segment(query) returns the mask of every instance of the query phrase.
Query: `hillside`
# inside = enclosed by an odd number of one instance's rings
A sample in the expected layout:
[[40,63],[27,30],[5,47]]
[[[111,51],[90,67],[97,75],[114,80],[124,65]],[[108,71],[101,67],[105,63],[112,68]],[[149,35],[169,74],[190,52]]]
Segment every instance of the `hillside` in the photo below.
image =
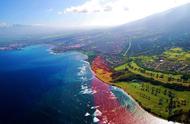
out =
[[127,34],[132,40],[133,42],[132,48],[130,53],[131,55],[144,54],[144,53],[149,54],[156,53],[160,53],[165,49],[176,46],[185,48],[186,49],[190,49],[190,24],[189,26],[190,20],[190,14],[188,14],[190,11],[190,4],[186,4],[186,5],[171,9],[167,11],[153,15],[137,21],[127,24],[121,26],[114,29],[115,33],[119,31],[125,35]]
[[[42,29],[38,31],[38,28],[32,29],[33,32],[40,32],[44,36],[37,39],[33,39],[29,42],[38,43],[48,43],[57,46],[53,49],[57,52],[62,52],[66,50],[71,50],[76,49],[75,45],[80,46],[76,48],[85,51],[94,51],[105,56],[109,56],[112,60],[119,59],[118,56],[122,56],[126,51],[129,46],[129,42],[133,43],[128,51],[127,56],[133,56],[155,54],[160,54],[165,50],[169,49],[173,47],[180,47],[189,50],[190,48],[190,13],[189,15],[190,9],[190,4],[185,4],[187,5],[180,6],[161,13],[156,14],[134,22],[125,24],[117,27],[112,28],[92,29],[85,30],[81,29],[77,29],[77,31],[72,30],[67,32],[65,31],[57,30],[53,33],[46,33],[49,32],[54,32],[49,30],[44,32]],[[14,37],[9,35],[16,33],[17,35],[21,31],[20,35],[27,28],[23,28],[17,27],[13,28],[18,30],[10,32],[9,28],[5,29],[0,29],[0,36],[5,37],[5,36]],[[28,41],[22,40],[23,43]],[[22,44],[20,41],[18,45]],[[31,31],[27,29],[27,32]],[[117,60],[115,63],[119,63]]]
[[[190,10],[190,3],[185,5],[171,9],[167,11],[153,15],[137,21],[123,25],[113,28],[94,30],[85,31],[61,38],[60,37],[53,40],[53,44],[58,44],[56,49],[59,51],[64,51],[66,46],[75,44],[79,44],[81,45],[80,49],[88,51],[95,51],[104,55],[113,56],[112,59],[119,56],[124,54],[129,46],[129,42],[132,43],[127,55],[133,56],[138,55],[160,54],[165,50],[169,49],[173,47],[180,47],[186,49],[190,49],[190,16],[188,13]],[[52,41],[49,42],[52,43]]]

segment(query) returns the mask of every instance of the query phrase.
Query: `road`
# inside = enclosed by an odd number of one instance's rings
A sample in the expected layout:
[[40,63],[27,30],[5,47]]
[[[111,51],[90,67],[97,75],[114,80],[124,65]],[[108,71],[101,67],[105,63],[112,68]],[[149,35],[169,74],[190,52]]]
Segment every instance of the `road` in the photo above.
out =
[[124,56],[126,56],[131,47],[132,44],[130,38],[129,41],[129,45],[127,49],[123,55]]

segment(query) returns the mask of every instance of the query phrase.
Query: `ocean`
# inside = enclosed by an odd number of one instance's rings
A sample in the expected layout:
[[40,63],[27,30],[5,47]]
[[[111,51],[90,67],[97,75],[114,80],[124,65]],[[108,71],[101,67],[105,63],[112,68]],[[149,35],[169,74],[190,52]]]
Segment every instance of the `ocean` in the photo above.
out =
[[85,61],[87,56],[79,52],[74,51],[57,54],[52,53],[50,50],[51,46],[45,45],[36,45],[23,48],[22,50],[2,51],[0,53],[0,124],[93,124],[95,123],[106,124],[158,124],[171,123],[156,117],[150,114],[144,110],[126,93],[122,90],[104,83],[95,77],[91,70],[89,63]]

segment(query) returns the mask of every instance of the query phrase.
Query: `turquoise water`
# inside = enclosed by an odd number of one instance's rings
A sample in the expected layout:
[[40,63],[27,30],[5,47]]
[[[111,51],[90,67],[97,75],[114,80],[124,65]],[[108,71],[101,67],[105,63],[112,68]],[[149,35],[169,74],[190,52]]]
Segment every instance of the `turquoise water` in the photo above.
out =
[[51,54],[48,50],[50,46],[30,46],[18,51],[1,51],[0,56],[0,124],[80,124],[103,123],[114,123],[119,124],[136,123],[140,124],[147,123],[157,124],[158,123],[168,123],[168,122],[150,115],[139,107],[137,103],[132,100],[126,93],[119,89],[105,84],[96,78],[91,71],[89,64],[84,61],[87,57],[87,56],[78,52],[67,52],[60,54]]

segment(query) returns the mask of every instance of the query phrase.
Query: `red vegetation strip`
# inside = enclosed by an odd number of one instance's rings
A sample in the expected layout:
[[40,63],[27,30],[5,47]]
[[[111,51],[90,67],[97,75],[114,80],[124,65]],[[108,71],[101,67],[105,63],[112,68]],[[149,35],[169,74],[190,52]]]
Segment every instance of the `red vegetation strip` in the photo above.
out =
[[96,117],[100,120],[100,124],[110,123],[111,124],[135,124],[138,122],[138,124],[140,124],[134,116],[133,117],[132,113],[127,110],[127,109],[120,105],[119,101],[115,98],[114,94],[110,91],[109,85],[106,84],[100,81],[99,79],[95,78],[94,78],[92,82],[92,87],[93,91],[97,91],[96,92],[94,95],[94,102],[95,106],[98,106],[98,108],[96,108],[102,112],[102,115],[98,117]]
[[92,69],[95,70],[97,68],[102,69],[107,72],[111,73],[111,70],[109,68],[107,63],[102,57],[98,56],[97,56],[92,63]]

